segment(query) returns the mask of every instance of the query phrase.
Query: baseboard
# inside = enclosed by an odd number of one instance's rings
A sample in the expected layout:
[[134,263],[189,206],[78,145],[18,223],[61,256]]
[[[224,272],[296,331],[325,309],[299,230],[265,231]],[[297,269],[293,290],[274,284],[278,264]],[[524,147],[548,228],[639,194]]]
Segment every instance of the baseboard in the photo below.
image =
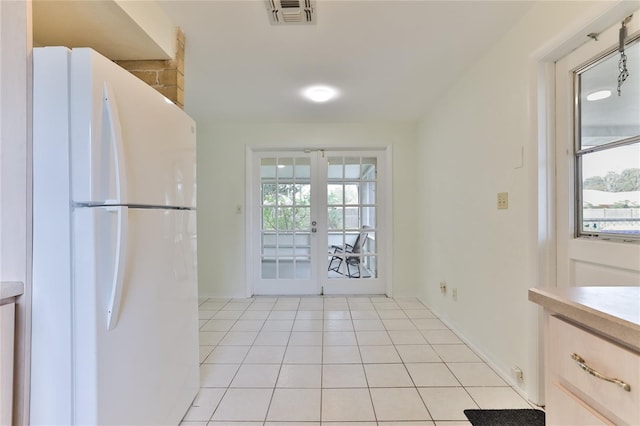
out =
[[416,298],[436,315],[440,321],[441,321],[480,358],[500,377],[524,399],[535,408],[543,408],[531,399],[525,391],[519,387],[517,382],[512,378],[510,372],[503,371],[486,353],[476,346],[473,342],[468,339],[451,323],[447,320],[440,317],[434,309],[420,297]]
[[226,296],[217,294],[207,293],[199,293],[198,296],[200,303],[204,300],[207,299],[215,299],[223,301],[228,301],[232,299],[242,299],[246,297],[242,296]]

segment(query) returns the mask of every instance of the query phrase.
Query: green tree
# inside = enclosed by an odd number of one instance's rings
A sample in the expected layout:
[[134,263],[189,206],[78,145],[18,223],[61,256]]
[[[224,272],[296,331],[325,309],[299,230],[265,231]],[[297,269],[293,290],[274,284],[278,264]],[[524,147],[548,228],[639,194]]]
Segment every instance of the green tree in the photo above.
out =
[[620,174],[614,171],[609,172],[603,177],[596,176],[587,178],[583,182],[583,188],[586,189],[613,192],[621,192],[640,191],[640,168],[632,168],[623,170]]
[[628,191],[636,191],[640,190],[640,168],[634,168],[632,169],[626,169],[621,172],[620,177],[620,185],[621,191],[627,192]]
[[606,184],[603,178],[599,176],[593,176],[595,177],[590,177],[584,180],[583,184],[583,188],[589,190],[593,190],[606,191]]
[[280,184],[271,183],[262,185],[262,200],[263,208],[262,212],[263,226],[263,230],[280,230],[309,229],[310,225],[310,189],[308,184]]
[[609,172],[608,172],[604,178],[605,185],[607,193],[608,192],[619,192],[619,176],[617,172],[611,171]]

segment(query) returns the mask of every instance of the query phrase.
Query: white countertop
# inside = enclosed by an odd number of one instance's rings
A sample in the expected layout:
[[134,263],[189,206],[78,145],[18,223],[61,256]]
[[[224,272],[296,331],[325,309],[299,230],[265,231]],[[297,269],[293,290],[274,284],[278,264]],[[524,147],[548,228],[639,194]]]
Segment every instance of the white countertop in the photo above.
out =
[[22,282],[6,281],[0,281],[0,300],[2,300],[13,297],[23,294],[24,290],[24,285]]
[[545,288],[533,288],[529,290],[529,300],[542,306],[548,310],[611,338],[635,350],[640,352],[640,287],[598,286],[591,287]]

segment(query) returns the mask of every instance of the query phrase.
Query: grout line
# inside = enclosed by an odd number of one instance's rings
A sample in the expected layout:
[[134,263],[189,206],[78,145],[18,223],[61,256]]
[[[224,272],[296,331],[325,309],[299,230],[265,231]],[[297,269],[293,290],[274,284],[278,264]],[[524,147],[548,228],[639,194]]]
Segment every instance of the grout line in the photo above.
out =
[[[475,404],[479,406],[477,402],[470,394],[466,386],[463,386],[458,377],[454,374],[449,365],[456,362],[446,362],[442,355],[435,350],[432,343],[424,336],[423,331],[429,331],[429,329],[423,330],[418,328],[416,321],[423,318],[410,316],[408,311],[414,310],[407,307],[419,305],[431,314],[427,319],[436,319],[441,321],[437,316],[430,311],[430,309],[416,298],[411,298],[407,303],[401,304],[395,300],[387,298],[381,303],[374,303],[371,297],[361,298],[367,300],[372,309],[363,309],[364,306],[349,300],[349,297],[325,297],[316,298],[322,301],[322,309],[318,311],[322,313],[321,324],[321,335],[322,339],[320,343],[320,389],[320,418],[319,422],[310,422],[317,424],[327,423],[322,421],[323,397],[323,389],[330,389],[323,386],[325,360],[324,349],[330,346],[325,344],[324,338],[325,332],[330,331],[325,329],[325,323],[329,318],[325,317],[328,311],[347,311],[349,320],[355,337],[355,343],[358,350],[358,354],[360,358],[360,362],[352,365],[359,365],[362,367],[371,404],[375,418],[375,422],[380,422],[376,410],[373,399],[369,378],[366,373],[365,364],[362,354],[362,346],[370,346],[368,345],[361,345],[357,332],[353,315],[353,310],[363,310],[375,312],[378,321],[382,322],[384,330],[377,331],[385,331],[385,334],[390,341],[395,353],[412,383],[412,387],[395,386],[391,388],[415,389],[419,396],[433,424],[435,421],[416,384],[414,379],[409,372],[406,362],[400,354],[398,346],[404,346],[395,343],[391,337],[391,332],[396,331],[416,331],[422,335],[425,341],[424,343],[410,343],[406,345],[416,345],[425,346],[435,353],[440,363],[444,364],[448,371],[452,374],[459,386],[445,386],[449,388],[464,388],[466,394]],[[240,362],[239,366],[214,409],[208,421],[211,421],[223,400],[231,388],[231,385],[238,375],[241,368],[245,365],[248,355],[253,349],[258,347],[255,344],[261,332],[265,331],[264,329],[272,313],[279,311],[287,311],[295,309],[276,309],[279,301],[290,301],[293,299],[284,297],[281,298],[277,297],[271,306],[265,319],[260,319],[263,323],[250,344],[241,346],[248,346],[249,348]],[[298,316],[301,311],[317,311],[317,309],[303,309],[302,302],[305,298],[297,298],[298,303],[296,304],[295,313],[293,317],[287,341],[284,346],[284,352],[278,366],[278,373],[275,381],[272,387],[259,389],[271,389],[271,395],[267,409],[265,413],[264,418],[261,422],[264,425],[267,421],[268,415],[277,389],[277,384],[284,365],[287,350],[291,347],[290,345],[296,323],[296,321],[308,321],[310,318],[299,319]],[[251,298],[249,303],[242,309],[240,314],[235,318],[230,326],[213,346],[213,349],[205,356],[200,364],[201,367],[205,362],[217,348],[228,346],[239,346],[237,345],[222,345],[220,344],[228,335],[237,324],[241,321],[243,316],[249,311],[251,307],[260,298]],[[387,328],[391,325],[384,323],[384,319],[380,317],[380,313],[389,310],[400,310],[403,314],[405,318],[392,318],[397,315],[391,314],[391,318],[384,318],[387,320],[409,320],[409,323],[416,329],[408,330],[391,330]],[[222,311],[232,303],[234,299],[228,299],[217,308],[212,317],[203,324],[200,329],[210,321],[221,320],[229,320],[224,318],[213,319],[215,315]],[[334,306],[327,306],[326,300],[333,300],[340,301]],[[213,302],[219,299],[205,299],[199,304],[199,308],[207,302]],[[461,342],[458,345],[466,347],[473,353],[477,355],[461,338]],[[486,364],[490,370],[496,372],[479,355],[480,361],[476,363]],[[499,388],[514,388],[507,383],[503,386],[492,386]],[[369,364],[390,364],[388,363],[370,362]],[[285,388],[288,389],[314,389],[313,388],[302,388]],[[455,334],[451,329],[446,326],[443,322],[447,330]],[[363,389],[361,388],[336,388],[339,389]],[[342,301],[346,301],[346,307],[342,307]],[[426,388],[438,387],[440,386],[426,386]],[[417,303],[408,303],[413,300]],[[247,320],[258,321],[255,319],[249,319]],[[228,308],[227,311],[235,311]],[[383,300],[376,298],[375,301]],[[275,345],[265,345],[269,347]],[[397,364],[398,362],[394,362],[391,364]],[[185,426],[189,425],[185,421]],[[268,365],[266,364],[257,364],[260,365]],[[305,364],[296,364],[299,365],[307,365]],[[313,320],[313,315],[310,315]]]
[[[214,409],[208,421],[212,421],[212,419],[219,407],[222,402],[231,388],[231,385],[237,376],[242,366],[242,361],[238,367],[235,373],[229,382],[220,400]],[[216,348],[220,347],[219,343],[223,341],[223,340],[228,334],[233,326],[233,325],[214,347],[209,356],[216,350]],[[243,314],[244,313],[250,304],[243,310]],[[222,311],[223,307],[218,312]],[[238,321],[236,318],[236,322]],[[245,356],[246,359],[246,353]],[[235,321],[234,324],[235,326]],[[248,355],[248,350],[247,353]],[[205,360],[206,362],[206,357]]]

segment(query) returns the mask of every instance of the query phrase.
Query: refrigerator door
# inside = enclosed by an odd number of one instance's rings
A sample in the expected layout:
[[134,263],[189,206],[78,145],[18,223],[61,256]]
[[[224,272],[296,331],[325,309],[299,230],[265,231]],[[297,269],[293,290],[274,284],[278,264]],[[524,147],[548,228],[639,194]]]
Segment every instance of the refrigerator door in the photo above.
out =
[[196,207],[195,154],[195,122],[179,108],[144,82],[91,49],[78,48],[71,51],[70,70],[71,91],[70,95],[72,179],[72,200],[77,203]]
[[43,49],[34,49],[33,110],[33,262],[32,289],[30,383],[30,424],[35,425],[66,424],[71,423],[71,380],[72,374],[71,353],[72,331],[70,322],[71,304],[71,214],[69,182],[68,109],[59,105],[67,105],[69,91],[68,72],[68,58],[63,55],[50,56]]
[[[77,260],[74,268],[73,315],[74,337],[73,345],[74,375],[73,409],[74,425],[177,425],[188,409],[199,388],[196,264],[196,215],[194,211],[170,209],[141,209],[118,206],[76,208],[74,212],[74,254]],[[119,306],[117,317],[111,318],[112,328],[108,327],[117,275],[123,276],[119,298],[116,302]],[[125,252],[125,258],[118,261],[118,253]]]

